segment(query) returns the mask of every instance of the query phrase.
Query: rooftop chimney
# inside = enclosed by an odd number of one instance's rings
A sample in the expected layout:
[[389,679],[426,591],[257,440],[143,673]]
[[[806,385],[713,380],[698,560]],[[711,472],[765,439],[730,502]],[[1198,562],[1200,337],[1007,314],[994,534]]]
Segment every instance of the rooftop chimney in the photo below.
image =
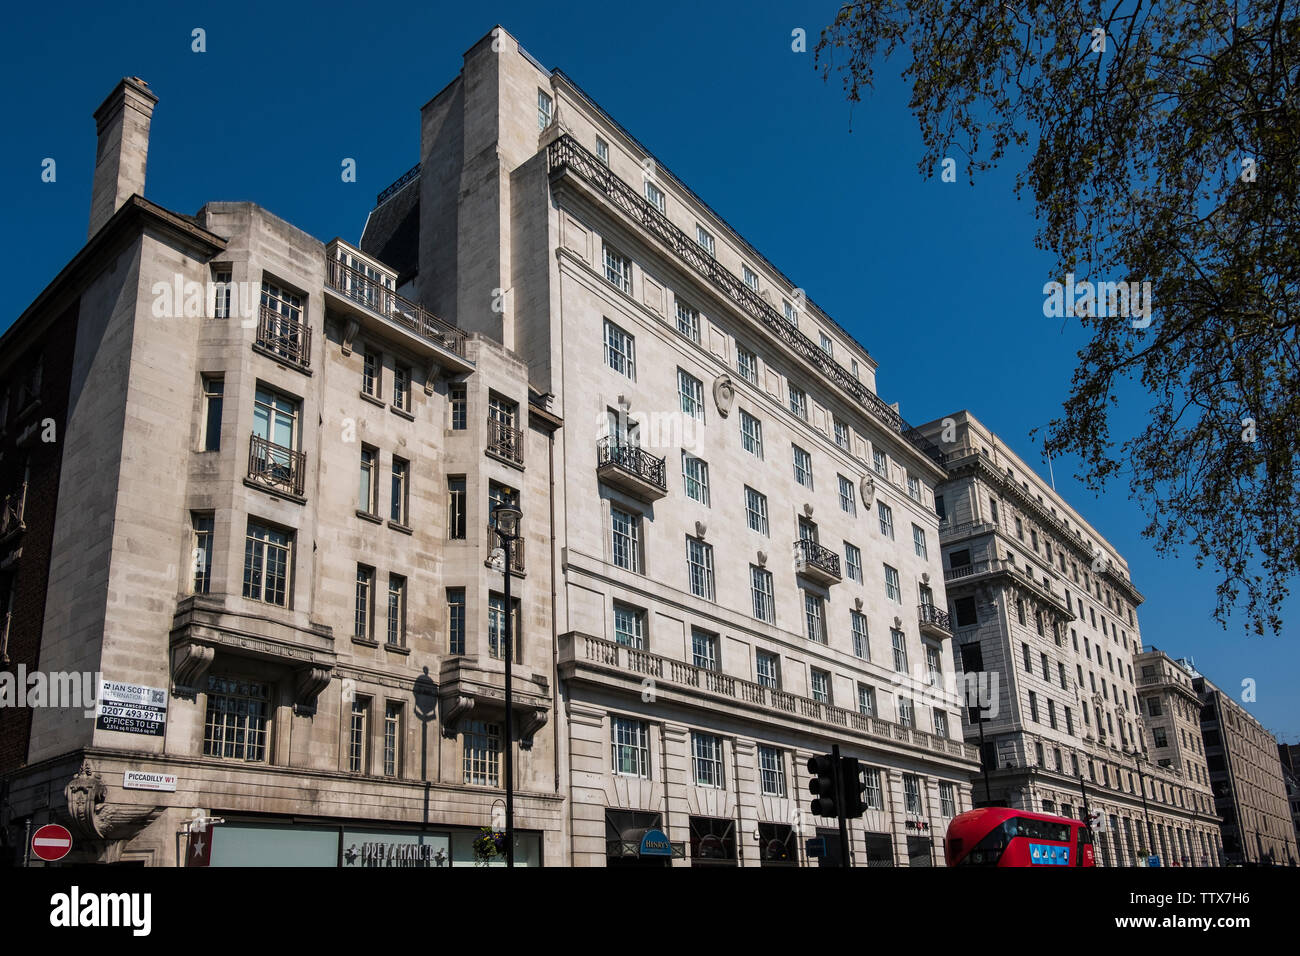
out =
[[147,83],[138,77],[126,77],[121,81],[94,114],[97,125],[98,142],[91,203],[88,237],[92,237],[125,202],[133,194],[143,195],[151,118],[157,98],[149,89]]

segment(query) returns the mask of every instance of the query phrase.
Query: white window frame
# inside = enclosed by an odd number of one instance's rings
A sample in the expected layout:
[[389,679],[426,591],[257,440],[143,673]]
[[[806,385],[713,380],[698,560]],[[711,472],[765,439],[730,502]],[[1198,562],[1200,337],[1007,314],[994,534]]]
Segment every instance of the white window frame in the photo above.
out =
[[611,284],[626,294],[631,295],[632,261],[618,252],[606,243],[603,247],[603,273],[606,280]]
[[[635,512],[616,507],[611,505],[610,512],[611,542],[611,562],[616,566],[639,574],[643,573],[641,554],[641,515]],[[620,560],[620,554],[627,555],[624,561]]]
[[842,512],[856,518],[856,494],[854,486],[851,480],[842,475],[837,475],[839,487],[839,501]]
[[690,594],[710,601],[716,600],[716,595],[712,546],[701,539],[687,535],[686,540],[688,583]]
[[767,536],[771,533],[768,514],[767,497],[746,484],[744,490],[747,528]]
[[635,382],[635,337],[605,317],[604,322],[605,356],[607,367]]
[[698,502],[706,506],[710,506],[709,474],[708,462],[683,450],[681,454],[683,485],[687,498]]
[[773,578],[771,572],[755,565],[750,565],[751,575],[751,594],[754,617],[758,620],[770,623],[775,623],[775,606],[774,601]]
[[740,414],[740,423],[742,442],[742,448],[761,460],[764,456],[763,452],[762,421],[756,417],[741,409]]
[[701,225],[697,222],[697,233],[696,240],[698,245],[708,253],[711,257],[715,256],[716,245],[714,236]]
[[814,487],[811,454],[798,446],[792,444],[792,451],[794,476],[796,483],[812,491]]
[[703,382],[679,367],[678,372],[678,390],[680,405],[682,413],[703,422],[705,418],[705,412]]

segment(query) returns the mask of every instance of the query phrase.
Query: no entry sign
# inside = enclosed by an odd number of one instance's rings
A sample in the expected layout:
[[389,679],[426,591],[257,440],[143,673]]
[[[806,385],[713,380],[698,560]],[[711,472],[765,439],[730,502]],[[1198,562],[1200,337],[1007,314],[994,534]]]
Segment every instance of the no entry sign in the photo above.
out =
[[72,847],[72,837],[68,829],[60,825],[54,824],[48,824],[41,827],[34,833],[32,841],[32,851],[39,859],[49,862],[54,862],[61,859],[69,853]]

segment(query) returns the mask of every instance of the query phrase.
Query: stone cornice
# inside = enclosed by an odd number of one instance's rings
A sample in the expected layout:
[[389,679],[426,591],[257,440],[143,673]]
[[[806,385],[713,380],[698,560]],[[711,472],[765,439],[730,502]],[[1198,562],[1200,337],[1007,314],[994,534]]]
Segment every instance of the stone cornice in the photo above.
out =
[[[1041,524],[1052,529],[1061,543],[1067,547],[1084,563],[1091,567],[1095,555],[1086,549],[1076,534],[1046,507],[1027,493],[1004,473],[999,472],[979,454],[973,453],[963,458],[948,461],[948,472],[951,477],[970,475],[998,489],[1005,497],[1013,499],[1017,505],[1030,513]],[[1145,601],[1144,597],[1129,580],[1120,575],[1108,560],[1106,567],[1099,574],[1107,580],[1136,607]]]

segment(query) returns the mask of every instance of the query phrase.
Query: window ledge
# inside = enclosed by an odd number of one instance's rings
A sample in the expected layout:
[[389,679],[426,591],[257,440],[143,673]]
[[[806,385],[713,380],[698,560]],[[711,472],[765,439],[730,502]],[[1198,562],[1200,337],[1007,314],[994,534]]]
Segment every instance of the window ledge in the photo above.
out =
[[298,372],[312,378],[313,373],[310,367],[294,361],[263,346],[259,345],[255,342],[252,346],[252,350],[270,359],[279,367]]
[[379,515],[357,509],[355,512],[356,516],[370,522],[377,524],[382,524],[383,520]]
[[390,520],[386,523],[388,527],[394,530],[407,535],[413,535],[413,528],[409,526]]
[[379,646],[379,642],[378,641],[353,635],[351,638],[351,642],[357,645],[375,648]]
[[257,482],[245,477],[243,482],[245,486],[264,492],[272,496],[296,503],[304,506],[308,500],[305,496],[301,496],[275,488],[266,484]]
[[522,472],[526,469],[523,464],[496,453],[489,449],[485,449],[485,455],[506,465]]
[[368,402],[382,408],[385,406],[385,402],[381,399],[368,393],[363,390],[359,390],[359,397]]
[[395,406],[390,404],[388,407],[391,412],[396,415],[409,421],[415,421],[415,416],[414,414],[403,409],[400,409]]
[[385,643],[384,647],[386,651],[405,656],[407,656],[411,653],[410,648],[403,645],[398,645],[390,643]]

